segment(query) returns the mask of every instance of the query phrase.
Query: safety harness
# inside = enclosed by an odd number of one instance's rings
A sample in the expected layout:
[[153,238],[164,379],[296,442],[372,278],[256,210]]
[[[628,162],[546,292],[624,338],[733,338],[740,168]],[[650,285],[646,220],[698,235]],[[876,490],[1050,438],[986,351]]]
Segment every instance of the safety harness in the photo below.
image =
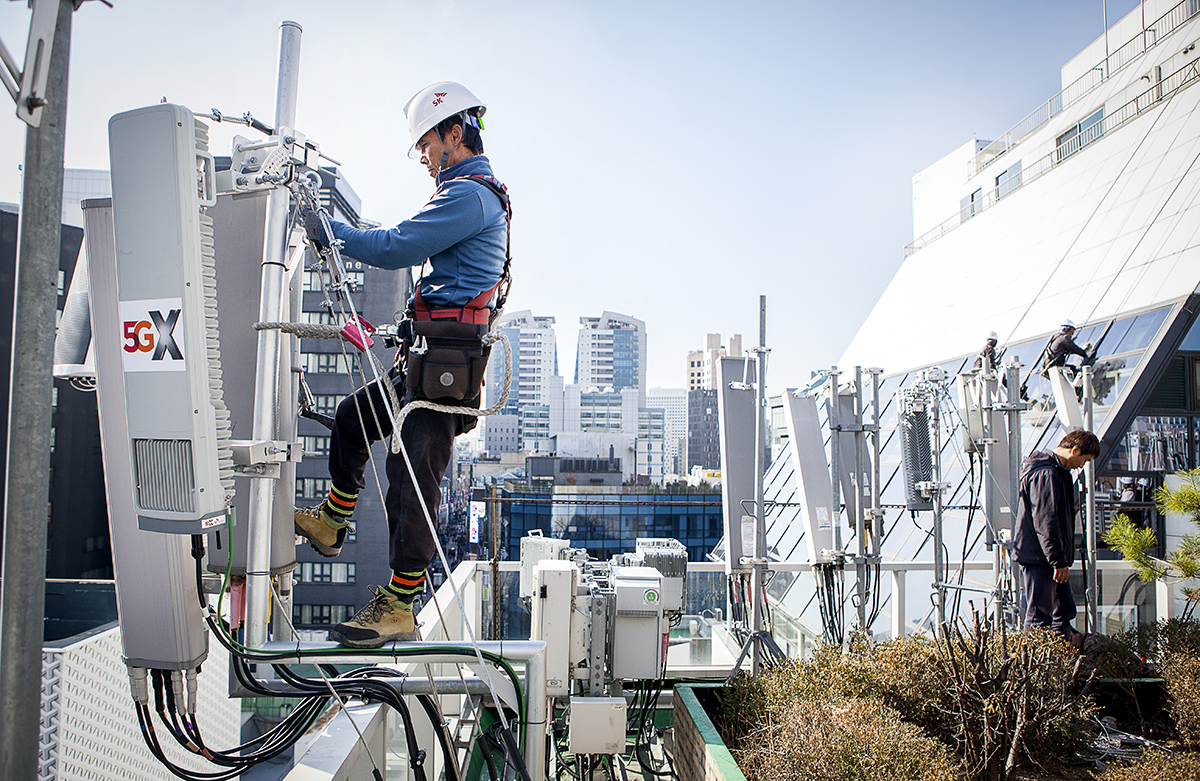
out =
[[411,325],[411,336],[404,341],[397,355],[397,365],[403,363],[408,400],[419,398],[443,401],[472,401],[481,395],[490,348],[482,340],[503,310],[511,282],[511,204],[505,186],[489,175],[469,175],[446,181],[474,181],[486,187],[498,196],[505,213],[507,225],[506,256],[501,278],[495,286],[482,292],[461,307],[429,308],[421,296],[421,277],[417,282],[411,305],[406,313]]
[[[430,309],[425,303],[421,294],[421,281],[424,275],[418,279],[412,303],[406,314],[414,321],[448,320],[479,325],[490,325],[501,312],[506,301],[511,281],[511,231],[512,209],[506,186],[491,176],[478,174],[453,178],[446,181],[474,181],[491,190],[499,199],[505,213],[507,225],[506,238],[506,255],[501,277],[495,286],[482,292],[462,307]],[[493,297],[498,293],[495,306],[489,307]]]

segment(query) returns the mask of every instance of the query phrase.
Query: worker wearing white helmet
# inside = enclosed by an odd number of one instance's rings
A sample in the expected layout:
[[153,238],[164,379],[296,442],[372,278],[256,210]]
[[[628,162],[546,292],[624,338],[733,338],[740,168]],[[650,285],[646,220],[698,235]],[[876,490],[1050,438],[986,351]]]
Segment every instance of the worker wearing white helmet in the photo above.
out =
[[1069,355],[1080,355],[1086,364],[1090,358],[1089,353],[1074,342],[1073,336],[1076,330],[1073,320],[1068,319],[1063,321],[1060,332],[1051,339],[1046,348],[1045,355],[1044,369],[1064,366]]
[[[408,311],[412,330],[440,353],[459,348],[463,353],[461,384],[445,366],[426,372],[422,361],[425,351],[403,349],[389,378],[401,399],[424,398],[478,408],[487,348],[473,341],[469,357],[457,325],[452,345],[444,347],[434,339],[451,323],[464,324],[476,341],[488,330],[507,293],[510,208],[506,188],[495,178],[488,158],[484,156],[481,134],[485,104],[463,86],[454,82],[438,82],[418,92],[404,107],[411,138],[410,158],[419,159],[437,184],[432,198],[412,218],[390,228],[361,229],[330,219],[332,238],[325,232],[320,214],[305,213],[305,229],[311,241],[323,251],[336,239],[345,255],[371,266],[389,269],[422,268]],[[453,452],[455,436],[473,428],[477,418],[417,408],[407,416],[401,438],[417,479],[418,497],[402,455],[389,452],[386,465],[389,487],[384,501],[390,537],[389,560],[393,575],[389,583],[374,588],[374,597],[355,617],[332,628],[329,639],[355,647],[376,647],[390,641],[416,639],[413,600],[425,590],[426,570],[437,549],[419,498],[433,518],[441,501],[440,482]],[[331,493],[320,505],[295,511],[296,530],[323,556],[339,555],[369,460],[370,445],[392,434],[383,388],[376,381],[341,402],[335,415],[330,446]]]
[[998,336],[996,331],[990,331],[987,335],[984,346],[980,351],[975,361],[974,366],[975,369],[985,368],[988,373],[993,372],[998,362],[996,348],[998,341]]

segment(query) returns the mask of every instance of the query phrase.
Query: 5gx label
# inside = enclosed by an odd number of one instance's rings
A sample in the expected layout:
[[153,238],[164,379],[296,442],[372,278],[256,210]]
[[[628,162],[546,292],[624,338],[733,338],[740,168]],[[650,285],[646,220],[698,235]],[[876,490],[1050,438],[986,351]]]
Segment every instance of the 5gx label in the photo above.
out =
[[119,302],[122,352],[125,372],[172,371],[185,371],[184,334],[181,298],[168,299],[156,299]]

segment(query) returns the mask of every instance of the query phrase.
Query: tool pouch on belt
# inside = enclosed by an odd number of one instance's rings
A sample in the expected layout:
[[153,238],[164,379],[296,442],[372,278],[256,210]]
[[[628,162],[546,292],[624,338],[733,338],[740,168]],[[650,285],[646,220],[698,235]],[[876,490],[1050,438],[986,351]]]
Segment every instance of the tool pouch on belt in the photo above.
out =
[[405,382],[414,397],[437,401],[468,401],[479,397],[484,380],[490,347],[483,345],[482,338],[489,331],[488,326],[447,320],[413,322],[414,335],[418,338],[418,345],[408,351],[405,367]]

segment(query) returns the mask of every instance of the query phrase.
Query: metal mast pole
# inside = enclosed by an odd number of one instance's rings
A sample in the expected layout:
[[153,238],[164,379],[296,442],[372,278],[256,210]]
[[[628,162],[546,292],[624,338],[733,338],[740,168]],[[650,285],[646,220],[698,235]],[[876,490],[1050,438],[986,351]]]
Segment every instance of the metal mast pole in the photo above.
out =
[[490,495],[488,512],[489,524],[489,534],[491,542],[491,566],[492,580],[490,592],[491,604],[491,622],[492,626],[491,639],[496,640],[501,640],[500,622],[499,565],[501,538],[501,526],[499,492],[499,486],[494,484],[490,487]]
[[24,781],[38,777],[39,710],[44,622],[47,527],[46,511],[49,485],[53,341],[55,332],[56,284],[60,253],[65,125],[73,2],[59,0],[56,28],[51,50],[44,106],[39,127],[27,128],[13,327],[8,418],[2,576],[0,587],[0,778]]
[[[1085,463],[1084,474],[1086,496],[1085,505],[1086,569],[1086,628],[1088,632],[1098,632],[1098,584],[1097,561],[1097,534],[1095,496],[1095,471],[1094,459]],[[1083,397],[1084,426],[1086,430],[1092,431],[1094,414],[1093,393],[1093,375],[1091,366],[1083,366]]]
[[[765,463],[764,454],[765,444],[765,413],[767,398],[765,393],[766,359],[768,351],[766,347],[766,295],[760,295],[759,330],[759,346],[755,351],[757,362],[758,376],[756,385],[757,405],[755,420],[755,499],[756,505],[754,562],[752,572],[752,634],[764,630],[762,585],[765,581],[766,558],[764,482]],[[751,641],[752,674],[757,677],[762,662],[761,641],[756,639]]]
[[1020,395],[1021,381],[1020,376],[1023,365],[1014,358],[1006,367],[1007,400],[1006,413],[1008,428],[1009,461],[1010,479],[1009,538],[1005,545],[1009,553],[1009,566],[1012,577],[1012,602],[1017,611],[1019,625],[1025,610],[1023,580],[1012,556],[1017,520],[1017,507],[1019,495],[1020,473],[1022,461],[1021,428],[1021,412],[1026,406]]
[[866,572],[868,551],[866,537],[864,490],[863,486],[865,447],[863,424],[862,366],[855,366],[854,401],[854,473],[851,483],[855,490],[853,505],[855,530],[857,543],[857,553],[855,560],[857,607],[859,626],[865,629],[867,612],[866,597]]
[[872,435],[873,461],[873,478],[871,490],[871,511],[873,535],[871,552],[877,566],[880,562],[882,538],[883,534],[883,514],[880,504],[881,476],[880,455],[881,448],[880,435],[881,430],[880,425],[881,414],[879,389],[879,382],[882,370],[878,368],[869,368],[868,372],[872,378],[873,423],[871,427]]
[[833,547],[839,557],[843,554],[840,523],[841,503],[840,467],[840,435],[841,427],[838,394],[840,371],[834,366],[828,371],[830,396],[828,417],[829,421],[830,440],[831,481],[833,505]]
[[934,475],[933,510],[934,566],[934,582],[937,616],[939,625],[945,622],[945,598],[944,579],[945,562],[943,553],[942,494],[941,484],[942,480],[940,432],[940,400],[936,387],[931,395],[931,422]]
[[[273,479],[259,478],[251,481],[246,577],[246,645],[257,649],[266,643],[270,597],[271,528],[273,517]],[[277,187],[268,195],[261,279],[260,322],[279,322],[284,314],[284,259],[289,202],[289,191]],[[278,440],[277,418],[281,415],[294,415],[295,409],[280,410],[283,382],[291,382],[291,376],[281,377],[279,369],[281,333],[273,329],[259,331],[255,384],[255,399],[252,436],[256,440]],[[294,127],[298,82],[301,26],[293,21],[284,21],[280,27],[280,44],[275,121],[275,134],[281,139]]]
[[981,502],[985,512],[985,521],[993,559],[993,594],[992,613],[997,626],[1002,619],[1004,601],[1001,597],[1002,563],[1001,547],[998,533],[999,503],[996,496],[996,489],[992,481],[992,466],[996,456],[996,418],[994,406],[996,398],[996,376],[989,360],[984,359],[980,377],[981,398],[980,409],[984,424]]

